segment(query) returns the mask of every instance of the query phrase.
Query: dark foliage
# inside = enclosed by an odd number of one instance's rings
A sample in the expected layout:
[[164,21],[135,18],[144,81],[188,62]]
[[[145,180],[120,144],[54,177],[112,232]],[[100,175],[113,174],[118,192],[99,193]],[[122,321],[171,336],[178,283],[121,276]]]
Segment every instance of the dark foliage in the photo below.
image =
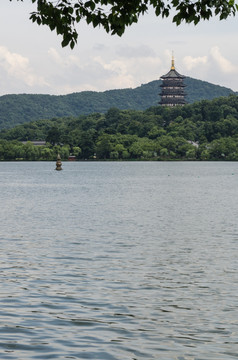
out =
[[[73,117],[47,119],[23,124],[9,130],[5,129],[0,132],[0,160],[13,160],[18,158],[26,160],[52,160],[59,151],[64,159],[71,153],[78,159],[116,159],[173,160],[238,160],[238,96],[231,95],[211,100],[205,100],[180,107],[168,108],[160,106],[151,107],[144,111],[128,110],[121,110],[117,108],[111,108],[105,114],[95,113]],[[33,146],[30,140],[46,140],[47,144],[43,146]],[[23,145],[22,141],[29,141]]]
[[[159,79],[146,84],[144,84],[134,89],[111,90],[103,92],[86,91],[62,96],[25,94],[15,95],[5,95],[0,97],[0,129],[9,128],[35,120],[46,119],[57,117],[86,115],[95,112],[105,113],[112,107],[116,107],[122,109],[144,110],[152,106],[156,106],[159,101],[160,86],[161,82]],[[185,82],[187,86],[186,89],[188,103],[192,103],[204,99],[211,99],[222,96],[227,96],[233,92],[230,89],[191,78],[186,78]]]
[[213,16],[218,16],[220,20],[225,19],[231,15],[235,15],[238,7],[233,0],[228,1],[220,0],[194,0],[193,2],[181,0],[172,0],[165,2],[158,0],[90,0],[86,1],[68,0],[60,0],[56,1],[44,0],[31,0],[31,2],[37,4],[36,10],[30,16],[31,20],[39,25],[45,25],[49,27],[51,31],[55,31],[63,37],[62,46],[69,45],[72,49],[77,42],[78,32],[75,25],[83,20],[95,27],[101,27],[107,32],[113,35],[116,34],[120,36],[124,33],[126,27],[138,22],[140,16],[146,14],[148,10],[152,8],[157,16],[164,18],[172,14],[172,21],[178,25],[183,21],[196,24],[203,20],[208,20]]

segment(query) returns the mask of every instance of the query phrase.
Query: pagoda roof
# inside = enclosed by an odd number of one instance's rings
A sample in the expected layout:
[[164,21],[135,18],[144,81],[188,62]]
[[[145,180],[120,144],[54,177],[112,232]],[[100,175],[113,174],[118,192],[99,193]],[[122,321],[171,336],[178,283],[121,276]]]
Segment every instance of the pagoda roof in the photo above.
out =
[[180,74],[175,70],[174,57],[172,56],[171,68],[169,72],[166,74],[162,76],[161,75],[161,79],[172,78],[176,79],[177,78],[183,79],[186,77]]
[[162,76],[161,75],[161,79],[172,78],[177,79],[175,78],[179,78],[184,79],[185,77],[185,76],[180,74],[174,69],[170,69],[170,71],[166,74]]

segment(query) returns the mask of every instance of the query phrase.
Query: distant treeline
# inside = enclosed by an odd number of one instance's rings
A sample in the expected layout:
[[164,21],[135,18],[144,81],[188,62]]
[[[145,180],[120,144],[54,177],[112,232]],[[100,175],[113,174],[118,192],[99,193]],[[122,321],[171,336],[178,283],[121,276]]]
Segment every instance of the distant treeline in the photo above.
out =
[[[128,109],[139,110],[144,110],[152,106],[157,106],[160,100],[159,96],[161,80],[157,80],[144,84],[134,89],[125,89],[111,90],[102,92],[86,91],[67,95],[55,96],[51,95],[31,94],[5,95],[0,97],[0,129],[12,128],[19,124],[44,119],[50,119],[54,117],[58,117],[86,115],[97,112],[102,113],[106,113],[110,108],[115,107],[122,110]],[[189,77],[185,79],[187,97],[186,99],[189,104],[204,99],[209,100],[223,96],[227,96],[232,93],[234,94],[232,90],[227,88],[223,87],[199,80],[193,79]]]
[[[235,94],[230,96],[218,98],[211,101],[205,100],[181,107],[168,108],[159,106],[152,107],[144,111],[110,109],[105,114],[95,113],[85,116],[61,118],[54,118],[50,120],[42,120],[21,125],[9,130],[1,130],[0,135],[0,160],[7,160],[21,159],[26,160],[55,160],[56,154],[60,151],[62,159],[67,159],[70,154],[75,155],[78,160],[90,159],[111,160],[216,160],[238,160],[238,98]],[[34,140],[46,140],[46,146],[35,146],[30,142]],[[25,144],[21,141],[29,141]]]

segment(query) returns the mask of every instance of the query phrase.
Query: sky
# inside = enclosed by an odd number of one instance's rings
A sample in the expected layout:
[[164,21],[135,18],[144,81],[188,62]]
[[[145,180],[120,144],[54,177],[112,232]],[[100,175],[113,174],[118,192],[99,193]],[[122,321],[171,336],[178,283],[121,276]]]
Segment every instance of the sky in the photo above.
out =
[[189,24],[176,25],[172,23],[172,17],[165,19],[156,17],[152,11],[141,17],[138,23],[126,29],[125,34],[121,37],[108,35],[103,29],[91,27],[84,22],[77,26],[79,34],[78,43],[73,50],[61,47],[61,37],[52,32],[45,26],[40,26],[32,23],[29,19],[30,12],[35,10],[36,5],[27,0],[22,1],[12,0],[2,0],[0,6],[0,95],[25,93],[61,95],[88,90],[97,91],[104,91],[113,89],[134,88],[157,79],[170,70],[172,53],[174,54],[176,70],[183,75],[229,88],[238,92],[238,57],[237,34],[238,15],[222,21],[216,19],[204,21],[197,25]]

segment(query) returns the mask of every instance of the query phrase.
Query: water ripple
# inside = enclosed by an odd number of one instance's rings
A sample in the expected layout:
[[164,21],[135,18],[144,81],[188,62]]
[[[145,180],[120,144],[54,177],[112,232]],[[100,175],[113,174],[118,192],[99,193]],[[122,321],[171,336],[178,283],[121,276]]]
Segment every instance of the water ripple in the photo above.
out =
[[60,175],[52,170],[52,163],[0,163],[1,222],[0,245],[0,359],[18,360],[41,359],[150,360],[230,360],[238,358],[238,336],[237,307],[238,289],[237,266],[238,227],[236,215],[238,211],[238,183],[235,174],[236,163],[96,163],[66,163]]

